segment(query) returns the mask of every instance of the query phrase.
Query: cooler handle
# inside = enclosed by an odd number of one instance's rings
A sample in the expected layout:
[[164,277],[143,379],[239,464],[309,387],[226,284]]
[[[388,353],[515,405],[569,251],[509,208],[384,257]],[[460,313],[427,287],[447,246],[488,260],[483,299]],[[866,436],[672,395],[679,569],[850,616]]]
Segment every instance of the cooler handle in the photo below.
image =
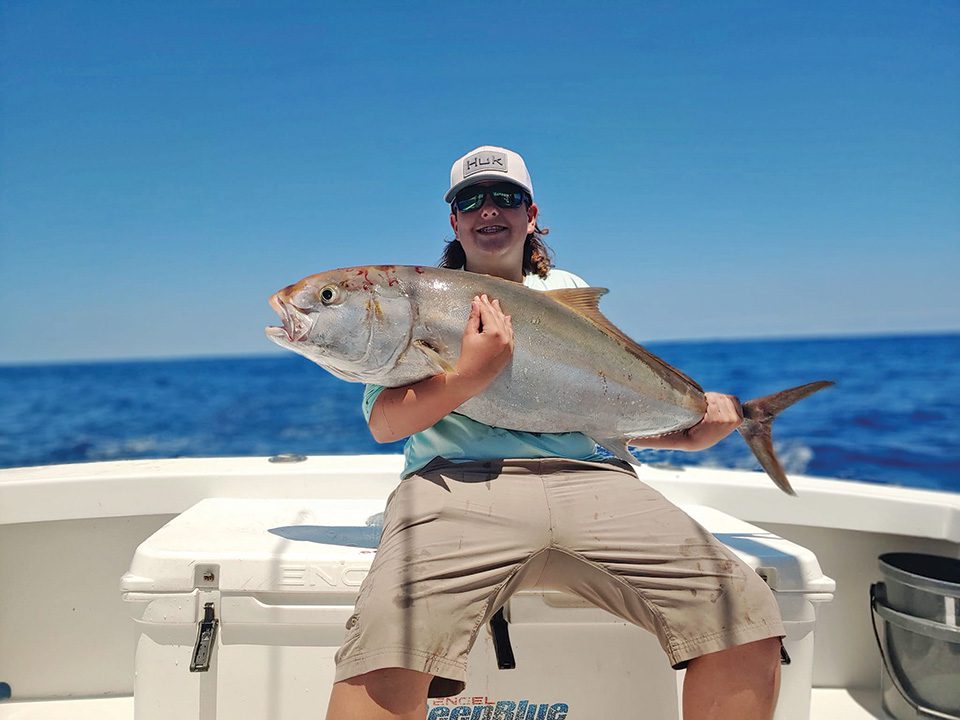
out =
[[225,624],[234,625],[267,624],[325,625],[343,626],[355,611],[353,605],[309,605],[287,604],[268,604],[252,596],[236,596],[224,595],[220,602],[220,614]]
[[871,622],[884,670],[890,678],[895,688],[907,704],[922,717],[936,718],[938,720],[960,720],[960,716],[946,713],[922,706],[912,698],[902,686],[899,678],[889,664],[883,646],[877,627],[876,618],[878,613],[877,605],[880,601],[879,596],[884,588],[883,583],[873,583],[870,587],[870,598]]

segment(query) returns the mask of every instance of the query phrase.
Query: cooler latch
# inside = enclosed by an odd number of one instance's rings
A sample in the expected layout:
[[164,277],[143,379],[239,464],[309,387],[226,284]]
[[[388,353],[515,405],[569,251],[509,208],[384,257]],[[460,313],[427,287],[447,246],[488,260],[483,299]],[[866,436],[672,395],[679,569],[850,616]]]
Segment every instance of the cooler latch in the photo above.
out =
[[790,665],[792,661],[781,639],[780,650],[780,665]]
[[214,614],[214,606],[213,602],[204,604],[204,618],[199,622],[198,634],[189,668],[190,672],[205,672],[209,671],[210,660],[214,647],[219,621]]
[[492,637],[494,650],[499,670],[516,669],[516,663],[510,640],[507,621],[504,615],[503,608],[500,608],[489,621]]

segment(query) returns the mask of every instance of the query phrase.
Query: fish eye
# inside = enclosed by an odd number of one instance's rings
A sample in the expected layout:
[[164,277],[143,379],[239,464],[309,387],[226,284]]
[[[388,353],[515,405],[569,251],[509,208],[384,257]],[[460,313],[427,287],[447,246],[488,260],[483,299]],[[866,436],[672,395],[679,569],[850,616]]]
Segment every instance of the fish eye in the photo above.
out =
[[320,290],[319,295],[320,300],[323,305],[330,305],[338,300],[340,295],[338,287],[334,285],[328,285]]

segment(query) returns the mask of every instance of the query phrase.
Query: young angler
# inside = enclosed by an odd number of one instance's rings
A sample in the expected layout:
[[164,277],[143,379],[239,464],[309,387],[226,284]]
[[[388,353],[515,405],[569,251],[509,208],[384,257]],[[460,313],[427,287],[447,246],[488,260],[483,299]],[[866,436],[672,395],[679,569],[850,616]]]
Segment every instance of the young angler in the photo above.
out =
[[[423,719],[427,697],[457,695],[464,688],[467,656],[478,632],[515,590],[537,586],[571,592],[656,634],[673,667],[687,669],[683,693],[684,719],[771,719],[779,688],[780,639],[785,633],[773,594],[756,573],[659,493],[639,482],[628,464],[598,456],[594,442],[580,433],[535,434],[490,427],[454,412],[463,402],[481,392],[511,360],[514,330],[495,297],[474,297],[455,368],[400,389],[366,386],[363,407],[372,435],[381,443],[407,438],[403,479],[388,501],[381,543],[337,656],[337,673],[327,713],[328,720]],[[456,237],[445,249],[443,265],[501,277],[539,290],[588,286],[577,276],[552,267],[541,237],[531,180],[522,157],[504,148],[483,145],[454,162],[445,201],[451,203],[450,221]],[[641,442],[646,447],[701,451],[735,430],[743,420],[738,401],[730,396],[707,392],[708,409],[701,423],[683,432]]]

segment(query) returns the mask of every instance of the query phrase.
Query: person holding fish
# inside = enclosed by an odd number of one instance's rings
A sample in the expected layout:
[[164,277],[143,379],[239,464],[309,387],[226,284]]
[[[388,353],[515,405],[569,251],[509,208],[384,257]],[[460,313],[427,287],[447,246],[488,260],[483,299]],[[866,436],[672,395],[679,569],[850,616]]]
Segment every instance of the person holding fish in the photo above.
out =
[[[424,718],[426,698],[455,695],[464,689],[467,656],[478,631],[517,589],[538,585],[570,591],[656,634],[675,668],[687,667],[683,696],[684,718],[771,718],[779,689],[780,638],[785,634],[775,599],[760,577],[681,511],[639,481],[627,463],[598,456],[595,441],[580,432],[531,433],[490,426],[455,411],[480,393],[510,364],[514,348],[514,327],[499,298],[484,293],[473,297],[456,365],[404,387],[367,386],[363,405],[373,437],[382,443],[406,438],[404,478],[388,503],[380,549],[360,593],[344,644],[337,655],[337,676],[328,707],[327,719]],[[505,279],[543,291],[588,287],[579,277],[552,267],[542,236],[530,177],[522,157],[510,150],[484,145],[454,162],[447,196],[455,239],[446,248],[443,265]],[[743,420],[739,403],[732,397],[708,392],[702,421],[682,431],[635,441],[646,447],[698,450],[709,447],[735,430]]]
[[[773,594],[756,572],[675,506],[637,479],[622,440],[608,443],[583,433],[512,430],[479,421],[483,393],[508,372],[516,375],[513,316],[504,311],[504,299],[482,291],[472,297],[455,362],[445,361],[439,341],[421,341],[411,362],[434,362],[427,377],[397,387],[367,384],[363,407],[374,439],[384,443],[406,438],[404,477],[388,501],[381,543],[336,658],[337,674],[327,713],[328,720],[424,717],[426,698],[456,695],[464,689],[467,656],[478,632],[517,589],[537,586],[570,592],[656,634],[672,666],[687,669],[682,701],[684,719],[771,718],[779,691],[780,639],[786,635]],[[446,198],[455,239],[446,248],[442,265],[498,278],[542,291],[591,318],[590,332],[610,334],[632,353],[645,353],[596,311],[596,293],[579,277],[553,267],[542,237],[530,176],[521,156],[505,148],[481,146],[454,162]],[[709,448],[743,423],[740,403],[732,396],[701,392],[694,383],[648,354],[640,356],[685,398],[689,413],[672,425],[682,430],[629,440],[637,446],[691,450]],[[292,286],[274,306],[285,315],[286,334],[274,341],[289,345],[309,334],[293,311],[308,302],[335,304],[351,288],[391,287],[400,282],[389,267],[359,271],[341,282],[320,287]],[[366,318],[383,316],[389,292],[366,299]],[[344,365],[334,373],[352,381],[366,377]],[[575,393],[579,384],[575,377],[556,393]],[[598,441],[619,457],[597,454]],[[546,370],[533,368],[528,384]],[[373,352],[372,334],[363,356]]]

